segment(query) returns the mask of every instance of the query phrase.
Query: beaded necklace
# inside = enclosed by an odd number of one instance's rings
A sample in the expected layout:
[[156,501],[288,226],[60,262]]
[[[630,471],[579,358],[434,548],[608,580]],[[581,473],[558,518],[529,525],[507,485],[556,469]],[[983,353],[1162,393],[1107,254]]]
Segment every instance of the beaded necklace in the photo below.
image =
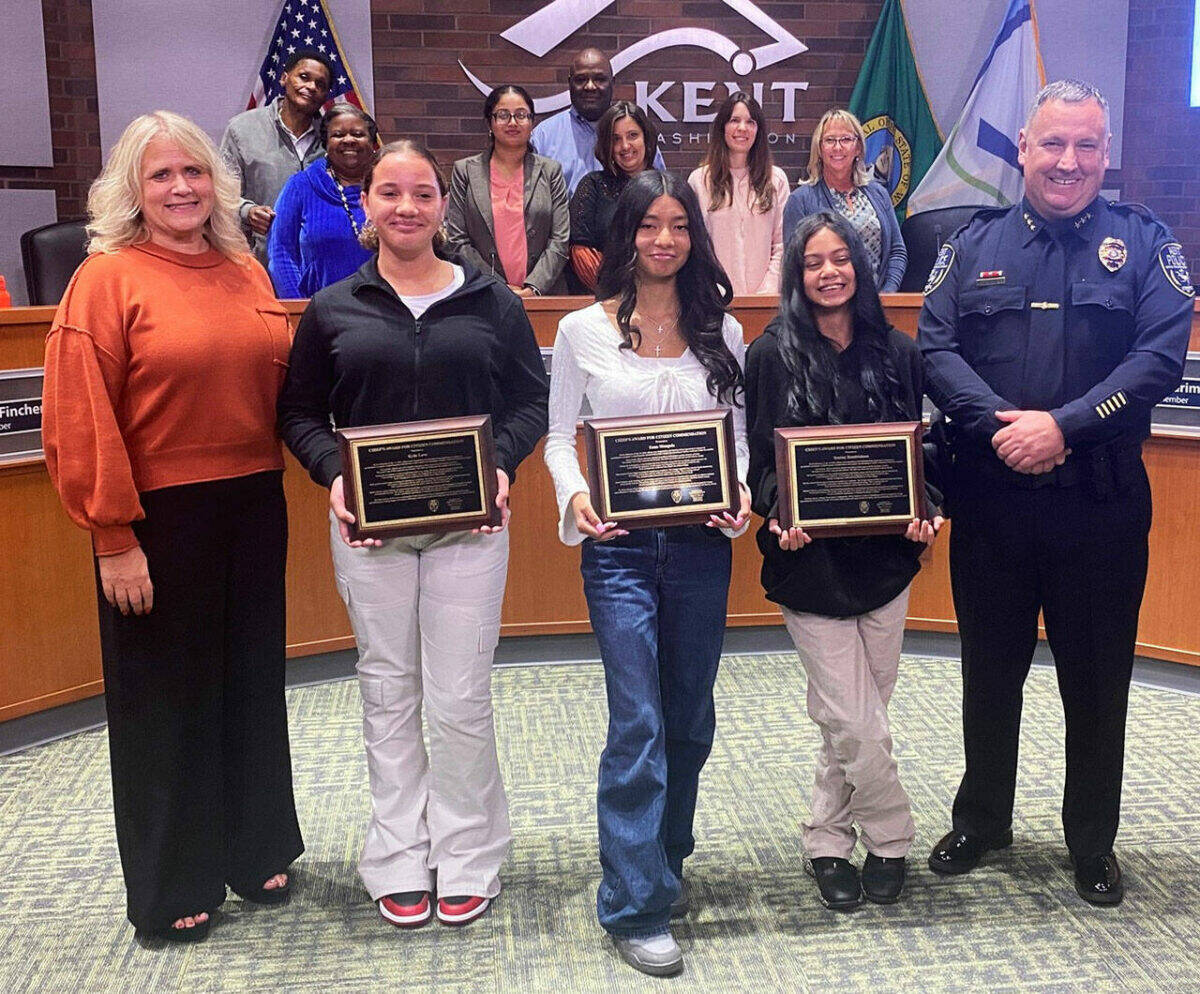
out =
[[356,221],[345,193],[345,189],[339,181],[331,167],[327,165],[327,171],[331,179],[338,190],[344,210],[348,218],[356,238],[360,235],[360,227]]

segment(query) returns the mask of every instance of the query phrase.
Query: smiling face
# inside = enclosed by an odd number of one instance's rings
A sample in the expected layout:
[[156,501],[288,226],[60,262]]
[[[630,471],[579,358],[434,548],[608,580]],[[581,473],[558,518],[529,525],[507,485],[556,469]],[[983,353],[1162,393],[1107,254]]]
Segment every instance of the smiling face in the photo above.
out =
[[845,241],[829,228],[821,228],[809,237],[803,256],[803,282],[805,294],[814,307],[823,310],[834,310],[847,307],[854,296],[856,289],[856,278],[850,250]]
[[642,280],[664,280],[673,278],[687,261],[690,254],[691,242],[687,213],[683,205],[673,197],[661,195],[652,202],[640,222],[635,237],[638,277]]
[[1072,103],[1050,99],[1038,109],[1028,126],[1020,132],[1018,145],[1019,161],[1024,168],[1026,197],[1039,215],[1050,220],[1070,218],[1085,209],[1098,196],[1109,161],[1110,136],[1106,132],[1103,108],[1094,100]]
[[328,97],[331,81],[328,71],[323,64],[313,59],[300,59],[290,71],[282,74],[281,79],[285,101],[304,116],[311,117],[316,115]]
[[203,251],[208,247],[203,235],[203,228],[213,209],[215,198],[213,179],[206,166],[163,135],[158,135],[148,143],[142,157],[140,169],[140,194],[142,215],[153,243],[179,251],[190,252]]
[[844,183],[850,179],[854,161],[862,153],[857,136],[854,130],[843,121],[833,118],[827,123],[820,140],[820,155],[823,176],[827,181],[832,180]]
[[369,191],[363,192],[362,203],[365,214],[378,231],[381,250],[406,258],[432,250],[433,239],[444,218],[446,199],[441,193],[435,171],[423,157],[414,154],[394,153],[385,156],[375,167]]
[[609,60],[597,50],[591,49],[579,53],[572,63],[568,80],[571,103],[580,116],[590,121],[597,121],[612,103],[613,89],[613,75]]
[[[519,93],[509,92],[499,98],[492,112],[492,117],[489,126],[496,146],[516,150],[523,150],[528,146],[533,125],[532,110]],[[503,112],[509,115],[508,122],[497,120],[496,115]],[[530,115],[523,121],[519,121],[516,117],[510,116],[518,113]]]
[[619,169],[627,174],[632,175],[642,171],[646,164],[646,150],[644,133],[636,121],[631,117],[623,117],[614,122],[612,134],[612,148],[613,160]]
[[734,107],[731,116],[724,128],[724,137],[726,145],[731,153],[744,155],[748,154],[754,144],[758,131],[758,126],[746,105],[738,102]]
[[360,180],[372,156],[370,133],[367,123],[354,113],[343,113],[329,120],[327,131],[326,156],[330,165],[341,180],[355,182]]

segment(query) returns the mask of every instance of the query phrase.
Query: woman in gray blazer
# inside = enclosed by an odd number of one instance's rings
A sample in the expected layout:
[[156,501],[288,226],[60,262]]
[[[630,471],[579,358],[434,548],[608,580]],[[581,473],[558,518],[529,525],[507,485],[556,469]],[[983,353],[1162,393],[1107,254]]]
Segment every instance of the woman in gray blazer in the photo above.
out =
[[567,259],[570,223],[568,191],[559,162],[533,153],[530,143],[533,121],[533,100],[521,86],[509,84],[494,88],[484,102],[483,117],[489,129],[489,149],[454,163],[445,222],[449,251],[502,279],[520,296],[566,293],[563,269]]

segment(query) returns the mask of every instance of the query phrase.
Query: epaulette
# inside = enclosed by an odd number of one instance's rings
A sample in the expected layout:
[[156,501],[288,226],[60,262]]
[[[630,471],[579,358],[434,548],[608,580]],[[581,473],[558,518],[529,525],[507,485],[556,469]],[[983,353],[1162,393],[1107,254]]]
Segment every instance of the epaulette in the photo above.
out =
[[973,224],[998,219],[1007,213],[1012,208],[985,206],[980,205],[967,221],[951,232],[945,241],[955,238],[961,234]]
[[1173,238],[1169,227],[1147,206],[1138,202],[1118,202],[1112,201],[1107,204],[1112,211],[1127,215],[1134,215],[1156,226],[1164,236]]

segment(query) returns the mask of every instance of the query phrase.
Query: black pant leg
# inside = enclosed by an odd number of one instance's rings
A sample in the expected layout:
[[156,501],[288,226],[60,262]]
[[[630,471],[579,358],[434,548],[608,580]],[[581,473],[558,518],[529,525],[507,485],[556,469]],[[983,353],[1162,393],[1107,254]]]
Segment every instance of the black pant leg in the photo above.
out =
[[953,826],[958,831],[989,838],[1008,830],[1012,821],[1024,681],[1027,677],[1037,639],[1039,591],[1027,520],[1032,511],[1028,493],[964,493],[956,498],[950,541],[950,567],[953,596],[962,646],[964,773],[953,807]]
[[264,473],[228,482],[230,568],[225,607],[223,763],[226,825],[227,880],[240,893],[260,888],[268,877],[284,870],[304,851],[294,803],[285,696],[285,577],[287,517],[280,473]]
[[1046,580],[1044,610],[1048,640],[1055,659],[1066,724],[1066,781],[1062,814],[1067,847],[1078,858],[1107,853],[1113,846],[1119,821],[1127,705],[1139,612],[1146,579],[1151,508],[1148,480],[1139,463],[1124,487],[1106,500],[1097,500],[1085,486],[1060,491],[1055,515],[1046,517],[1041,525]]
[[147,558],[154,591],[154,607],[147,616],[124,616],[108,605],[98,587],[100,626],[116,830],[127,892],[127,914],[133,925],[147,930],[165,927],[179,917],[217,907],[225,899],[221,763],[221,682],[224,564],[213,552],[214,516],[195,500],[193,488],[179,487],[142,494],[146,518],[133,526]]

